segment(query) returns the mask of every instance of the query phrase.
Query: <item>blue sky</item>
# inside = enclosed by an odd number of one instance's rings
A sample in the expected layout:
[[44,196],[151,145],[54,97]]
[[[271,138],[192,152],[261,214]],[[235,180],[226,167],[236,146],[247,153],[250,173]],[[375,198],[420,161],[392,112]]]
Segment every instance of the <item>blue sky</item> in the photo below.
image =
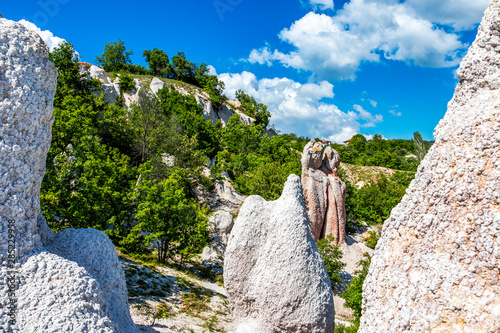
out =
[[236,89],[243,89],[268,106],[272,114],[271,122],[281,131],[340,142],[357,133],[368,135],[381,134],[387,138],[411,138],[414,131],[419,131],[427,141],[433,139],[433,130],[446,111],[446,106],[453,94],[457,79],[455,75],[456,68],[476,35],[477,27],[489,0],[340,0],[270,0],[202,0],[122,1],[39,0],[41,1],[4,2],[0,9],[4,17],[15,21],[26,20],[36,25],[49,45],[55,45],[62,39],[72,42],[84,62],[94,62],[96,55],[102,53],[105,42],[124,40],[126,47],[134,52],[132,62],[146,65],[142,56],[143,49],[161,48],[171,56],[182,50],[191,61],[210,64],[226,85],[226,94],[232,98]]

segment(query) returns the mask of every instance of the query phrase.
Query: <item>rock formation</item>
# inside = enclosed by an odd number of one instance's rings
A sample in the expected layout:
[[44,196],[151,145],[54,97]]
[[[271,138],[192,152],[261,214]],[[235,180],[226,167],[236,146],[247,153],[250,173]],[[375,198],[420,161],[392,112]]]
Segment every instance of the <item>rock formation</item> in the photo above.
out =
[[[41,214],[39,198],[41,182],[45,172],[45,162],[50,143],[54,93],[56,88],[56,69],[49,60],[47,47],[36,33],[28,30],[21,25],[5,19],[0,19],[0,117],[0,327],[8,332],[137,332],[129,314],[125,281],[114,247],[108,237],[96,230],[66,230],[58,234],[52,234]],[[9,305],[17,302],[16,323],[10,322]],[[15,252],[8,238],[8,234],[15,234]],[[10,288],[15,287],[15,298],[6,291]]]
[[210,216],[208,228],[210,233],[210,242],[203,250],[201,257],[205,264],[217,272],[223,273],[223,260],[228,239],[231,231],[234,224],[233,217],[229,212],[220,210]]
[[363,287],[363,315],[359,332],[500,332],[500,98],[500,1],[494,0],[486,11],[477,36],[457,72],[459,82],[445,116],[434,131],[435,143],[419,167],[417,174],[399,205],[395,207],[385,224]]
[[311,235],[316,240],[323,238],[327,235],[332,234],[336,240],[336,244],[345,244],[345,228],[346,222],[345,201],[346,187],[337,174],[337,168],[340,162],[340,155],[328,145],[323,152],[323,144],[320,142],[310,141],[305,147],[303,152],[301,161],[302,165],[302,185],[304,189],[304,198]]
[[284,187],[282,195],[278,200],[269,202],[258,196],[249,196],[242,207],[233,227],[225,254],[224,269],[224,283],[228,294],[229,306],[238,327],[238,332],[268,333],[273,332],[287,332],[330,333],[334,331],[334,310],[331,285],[320,255],[309,232],[302,195],[302,189],[299,177],[290,174]]

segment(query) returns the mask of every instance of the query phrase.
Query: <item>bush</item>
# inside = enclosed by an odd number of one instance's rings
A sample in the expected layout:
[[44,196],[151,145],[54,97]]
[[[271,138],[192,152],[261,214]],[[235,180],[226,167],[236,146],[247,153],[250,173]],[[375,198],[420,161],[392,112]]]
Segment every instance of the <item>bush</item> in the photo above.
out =
[[369,268],[371,260],[371,258],[366,252],[364,255],[366,259],[360,261],[358,265],[361,269],[354,272],[351,282],[347,288],[340,296],[341,298],[345,299],[344,307],[352,309],[354,311],[355,323],[359,324],[360,319],[362,314],[362,289],[364,281],[368,273]]
[[135,89],[135,86],[134,79],[123,71],[121,71],[119,81],[119,85],[121,93],[125,93],[134,89]]
[[340,274],[346,265],[340,261],[343,255],[338,245],[334,245],[335,238],[330,233],[326,238],[318,240],[317,244],[318,250],[322,257],[325,267],[330,278],[331,284],[333,290],[339,290],[343,283],[343,281]]

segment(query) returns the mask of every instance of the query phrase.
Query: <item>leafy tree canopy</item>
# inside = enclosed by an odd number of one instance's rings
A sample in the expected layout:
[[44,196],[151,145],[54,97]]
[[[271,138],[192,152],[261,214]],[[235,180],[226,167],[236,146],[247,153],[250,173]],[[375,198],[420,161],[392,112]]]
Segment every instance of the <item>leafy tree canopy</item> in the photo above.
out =
[[100,56],[96,56],[96,62],[102,65],[105,71],[110,72],[118,72],[121,70],[125,69],[127,64],[131,64],[130,56],[134,53],[130,50],[126,50],[123,40],[119,40],[116,42],[110,42],[106,43],[104,51]]

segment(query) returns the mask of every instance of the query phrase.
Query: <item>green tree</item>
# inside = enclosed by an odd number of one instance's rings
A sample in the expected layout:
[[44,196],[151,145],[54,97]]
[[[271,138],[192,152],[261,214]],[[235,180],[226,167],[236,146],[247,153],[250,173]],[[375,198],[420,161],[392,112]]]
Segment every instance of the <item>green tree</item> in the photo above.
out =
[[169,77],[172,70],[168,55],[162,50],[155,48],[152,50],[144,50],[143,55],[146,59],[149,65],[149,70],[152,75],[162,77]]
[[125,93],[130,91],[135,88],[135,83],[133,77],[129,76],[124,70],[120,71],[119,83],[120,91],[121,93]]
[[129,168],[129,158],[117,150],[103,145],[98,137],[94,135],[86,135],[73,145],[69,145],[66,149],[57,155],[49,164],[41,190],[41,205],[49,226],[55,230],[59,230],[70,227],[75,228],[93,228],[118,232],[129,225],[131,218],[132,204],[128,197],[136,177],[135,169]]
[[414,137],[412,141],[416,152],[417,157],[419,161],[422,161],[426,154],[427,150],[426,148],[423,140],[422,137],[419,132],[416,132],[412,135],[414,135]]
[[121,70],[125,69],[127,64],[131,64],[130,56],[134,53],[130,50],[126,50],[123,40],[119,40],[116,42],[110,42],[105,44],[104,52],[100,56],[96,56],[96,62],[102,65],[105,71],[110,72],[118,72]]
[[187,255],[200,251],[200,246],[205,246],[208,238],[208,233],[206,225],[206,218],[194,203],[190,203],[178,181],[172,178],[166,179],[156,184],[153,183],[145,176],[139,187],[139,206],[136,218],[141,222],[139,223],[141,230],[148,232],[147,240],[151,243],[155,244],[157,251],[157,257],[160,262],[166,262],[168,258],[178,254],[180,257],[180,266]]
[[318,240],[317,243],[318,250],[322,257],[322,259],[330,279],[333,290],[340,290],[344,281],[341,277],[341,273],[347,264],[340,261],[342,258],[343,254],[338,245],[334,245],[335,241],[334,236],[330,234],[326,238]]
[[195,64],[189,62],[183,52],[179,52],[174,56],[172,58],[172,71],[173,79],[181,81],[192,84],[196,84],[195,77],[195,73],[196,69]]
[[56,47],[50,54],[49,57],[58,70],[57,87],[55,97],[54,106],[59,106],[64,99],[64,97],[69,95],[74,96],[86,97],[99,88],[100,84],[98,80],[91,79],[89,73],[81,73],[80,70],[79,58],[71,43],[67,42],[63,42]]
[[166,124],[164,115],[155,98],[148,93],[146,89],[141,89],[139,92],[139,99],[138,104],[132,105],[132,109],[131,120],[133,125],[135,136],[135,147],[140,156],[140,162],[144,163],[147,159],[153,155],[153,150],[157,147],[156,143],[165,132]]
[[267,127],[271,116],[268,110],[266,105],[259,103],[251,96],[250,96],[243,91],[239,89],[236,93],[236,98],[241,104],[243,111],[246,114],[256,119],[256,124],[261,124],[265,127]]

